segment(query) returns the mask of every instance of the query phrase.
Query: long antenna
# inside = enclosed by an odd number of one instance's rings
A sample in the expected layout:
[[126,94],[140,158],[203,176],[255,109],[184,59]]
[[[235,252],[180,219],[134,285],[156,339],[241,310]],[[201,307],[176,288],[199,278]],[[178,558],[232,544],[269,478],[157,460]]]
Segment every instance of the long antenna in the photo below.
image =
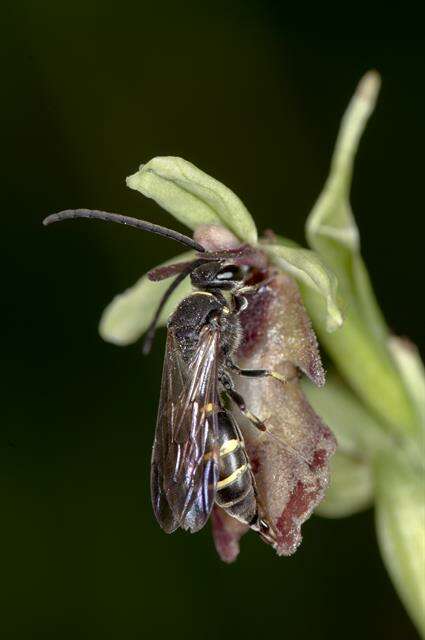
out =
[[77,209],[73,210],[66,210],[50,215],[43,220],[43,225],[48,225],[65,220],[80,218],[91,218],[109,222],[113,222],[129,226],[163,236],[172,239],[201,253],[205,252],[205,248],[189,237],[176,231],[142,220],[118,214],[110,213],[102,211],[85,209]]

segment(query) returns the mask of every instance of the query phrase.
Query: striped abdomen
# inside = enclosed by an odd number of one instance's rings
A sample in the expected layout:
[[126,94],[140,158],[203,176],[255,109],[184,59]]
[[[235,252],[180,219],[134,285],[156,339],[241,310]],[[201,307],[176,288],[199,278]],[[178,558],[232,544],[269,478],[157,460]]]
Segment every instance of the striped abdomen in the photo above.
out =
[[218,425],[220,452],[219,463],[219,480],[217,484],[216,503],[230,515],[247,524],[253,524],[257,518],[257,502],[254,481],[249,462],[244,446],[243,438],[237,425],[232,416],[224,410],[218,414]]

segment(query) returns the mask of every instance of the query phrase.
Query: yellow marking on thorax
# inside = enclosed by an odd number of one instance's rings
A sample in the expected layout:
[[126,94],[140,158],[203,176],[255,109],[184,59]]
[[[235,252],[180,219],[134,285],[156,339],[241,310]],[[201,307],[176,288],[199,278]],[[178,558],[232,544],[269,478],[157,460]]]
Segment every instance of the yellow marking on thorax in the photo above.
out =
[[214,297],[212,293],[201,291],[195,291],[190,295],[202,295],[210,297]]
[[217,484],[217,490],[219,490],[223,488],[228,486],[237,480],[247,470],[248,466],[249,465],[245,463],[240,467],[234,471],[234,472],[224,479],[219,481]]
[[231,439],[222,444],[221,448],[220,446],[220,450],[219,455],[222,457],[237,450],[240,446],[240,441],[236,439]]
[[205,404],[202,411],[206,414],[212,413],[214,410],[214,404],[212,403],[209,403]]

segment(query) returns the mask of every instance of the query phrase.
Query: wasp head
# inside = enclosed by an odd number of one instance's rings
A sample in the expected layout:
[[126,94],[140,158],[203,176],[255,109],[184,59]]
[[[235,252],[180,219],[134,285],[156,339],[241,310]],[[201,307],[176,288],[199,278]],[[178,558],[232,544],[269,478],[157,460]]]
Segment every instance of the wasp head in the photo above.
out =
[[191,281],[193,286],[199,289],[218,289],[230,291],[237,289],[245,279],[249,268],[245,266],[240,266],[221,260],[216,260],[199,265],[190,274]]

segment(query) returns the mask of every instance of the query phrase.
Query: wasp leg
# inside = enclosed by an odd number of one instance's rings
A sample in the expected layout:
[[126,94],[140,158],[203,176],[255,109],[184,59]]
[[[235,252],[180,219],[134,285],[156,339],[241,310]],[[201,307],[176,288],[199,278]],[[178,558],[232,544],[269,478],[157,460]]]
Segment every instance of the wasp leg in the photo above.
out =
[[299,377],[298,371],[293,375],[288,377],[280,374],[274,371],[266,369],[243,369],[239,367],[229,358],[226,361],[226,366],[232,371],[238,375],[246,377],[257,378],[268,377],[272,377],[276,379],[285,384]]
[[271,429],[261,420],[247,408],[244,398],[235,390],[233,382],[229,376],[225,373],[222,373],[219,378],[222,385],[223,385],[225,395],[235,403],[241,412],[250,422],[250,423],[260,431],[265,433],[275,441],[278,445],[282,446],[310,466],[311,462],[308,460],[288,442],[281,437],[277,438]]
[[248,307],[248,301],[246,297],[242,295],[236,295],[234,296],[233,297],[233,312],[236,316],[238,315]]
[[244,398],[234,389],[234,385],[232,380],[225,374],[220,375],[220,380],[225,390],[226,395],[235,403],[241,412],[255,427],[261,431],[267,431],[267,428],[265,424],[247,408]]
[[268,285],[273,278],[269,277],[253,285],[243,285],[237,289],[235,293],[238,295],[248,293],[248,294],[253,293],[255,293],[265,286]]

